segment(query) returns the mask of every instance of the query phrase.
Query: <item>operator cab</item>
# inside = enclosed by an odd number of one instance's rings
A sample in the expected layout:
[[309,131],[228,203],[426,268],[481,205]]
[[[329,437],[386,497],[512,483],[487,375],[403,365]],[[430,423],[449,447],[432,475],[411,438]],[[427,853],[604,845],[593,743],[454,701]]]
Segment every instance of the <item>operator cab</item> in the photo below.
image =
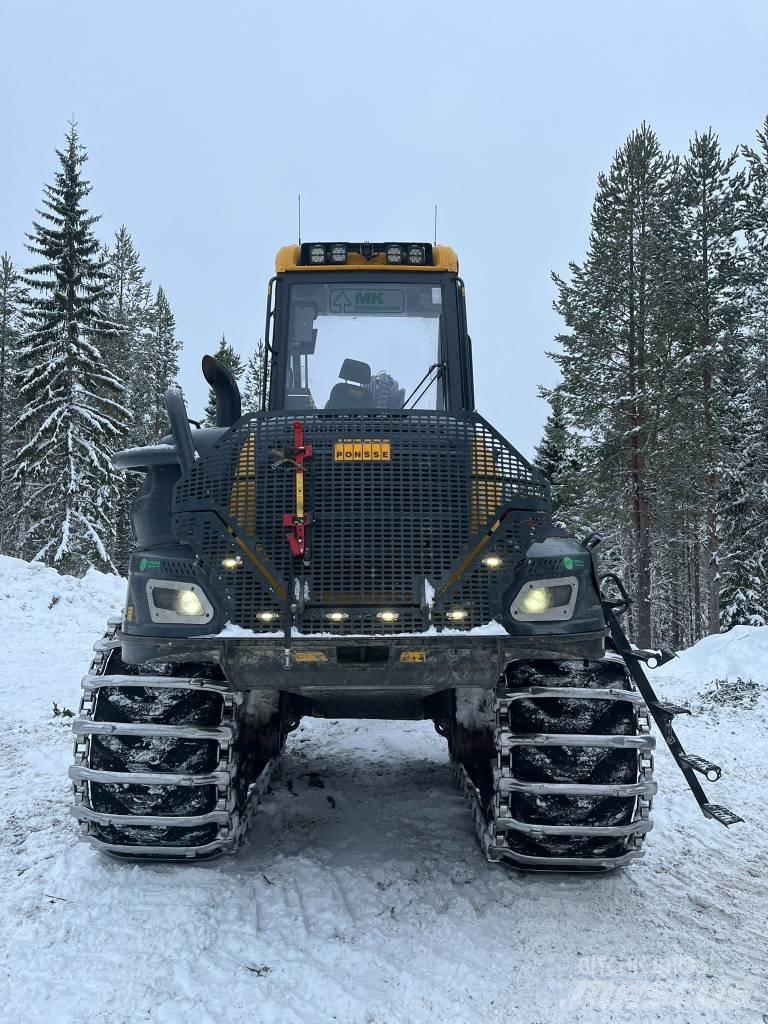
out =
[[471,411],[474,407],[470,346],[466,328],[464,293],[455,253],[446,247],[415,243],[307,243],[282,249],[276,259],[277,275],[270,284],[266,334],[266,407],[272,410],[383,410],[418,409]]

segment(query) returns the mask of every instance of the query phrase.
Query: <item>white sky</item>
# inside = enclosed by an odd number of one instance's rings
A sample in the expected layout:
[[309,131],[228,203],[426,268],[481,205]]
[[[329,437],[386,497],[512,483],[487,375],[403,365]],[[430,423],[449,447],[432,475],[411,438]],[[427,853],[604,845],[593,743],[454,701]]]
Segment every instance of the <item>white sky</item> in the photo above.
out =
[[169,295],[185,347],[181,377],[195,415],[206,397],[198,362],[222,334],[247,356],[263,330],[265,289],[277,247],[296,238],[296,193],[303,195],[303,239],[431,239],[433,203],[440,204],[438,239],[456,247],[467,286],[478,408],[521,450],[530,455],[548,410],[536,396],[537,384],[554,382],[555,372],[545,353],[559,327],[549,273],[584,255],[595,179],[630,130],[647,118],[667,148],[681,150],[694,130],[715,127],[727,147],[751,141],[768,108],[766,53],[768,9],[762,2],[613,2],[553,0],[546,4],[405,0],[370,5],[350,0],[294,0],[290,3],[126,0],[117,4],[0,0],[0,139],[0,247],[24,263],[23,236],[56,165],[54,152],[73,113],[89,152],[92,210],[103,214],[99,232],[105,239],[123,222],[131,232],[152,278]]

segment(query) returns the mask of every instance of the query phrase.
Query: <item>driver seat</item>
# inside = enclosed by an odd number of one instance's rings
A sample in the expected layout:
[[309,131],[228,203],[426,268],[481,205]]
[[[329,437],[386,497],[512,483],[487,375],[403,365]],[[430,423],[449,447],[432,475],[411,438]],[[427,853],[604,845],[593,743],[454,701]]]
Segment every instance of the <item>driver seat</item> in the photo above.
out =
[[353,359],[345,359],[339,372],[339,376],[343,381],[333,386],[325,406],[326,409],[363,408],[373,408],[373,396],[370,388],[371,376],[371,369],[369,364]]

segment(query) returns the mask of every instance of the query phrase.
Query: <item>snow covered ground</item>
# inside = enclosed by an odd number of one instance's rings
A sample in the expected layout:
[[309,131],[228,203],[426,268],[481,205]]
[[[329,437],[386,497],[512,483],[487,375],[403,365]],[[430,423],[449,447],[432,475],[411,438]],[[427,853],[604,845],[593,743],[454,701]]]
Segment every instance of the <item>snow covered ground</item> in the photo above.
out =
[[123,600],[122,583],[93,572],[80,582],[6,557],[0,560],[1,718],[2,848],[0,852],[0,991],[7,1020],[67,1024],[220,1024],[225,1021],[369,1024],[611,1022],[755,1022],[768,1021],[768,853],[765,792],[768,708],[768,629],[741,628],[704,641],[653,677],[667,699],[689,702],[699,714],[679,726],[687,747],[723,764],[723,781],[710,787],[712,798],[739,811],[748,822],[728,830],[701,817],[663,746],[656,758],[660,790],[645,860],[609,877],[585,878],[524,876],[486,863],[477,847],[468,809],[451,781],[445,746],[429,724],[310,721],[293,734],[273,793],[256,812],[249,842],[240,856],[197,867],[135,866],[108,861],[77,840],[66,773],[73,745],[68,719],[53,715],[53,703],[75,709],[91,645]]

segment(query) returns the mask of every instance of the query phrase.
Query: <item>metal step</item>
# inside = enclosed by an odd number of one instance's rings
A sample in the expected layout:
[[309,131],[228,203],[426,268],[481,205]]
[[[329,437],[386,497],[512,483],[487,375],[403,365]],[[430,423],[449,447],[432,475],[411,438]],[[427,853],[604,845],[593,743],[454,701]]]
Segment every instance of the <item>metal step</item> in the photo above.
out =
[[710,817],[718,821],[726,827],[738,823],[743,823],[744,819],[739,816],[723,805],[708,803],[702,804],[702,809],[707,817]]
[[698,755],[686,753],[679,756],[679,761],[686,765],[695,771],[705,776],[711,783],[719,780],[722,774],[721,767]]

